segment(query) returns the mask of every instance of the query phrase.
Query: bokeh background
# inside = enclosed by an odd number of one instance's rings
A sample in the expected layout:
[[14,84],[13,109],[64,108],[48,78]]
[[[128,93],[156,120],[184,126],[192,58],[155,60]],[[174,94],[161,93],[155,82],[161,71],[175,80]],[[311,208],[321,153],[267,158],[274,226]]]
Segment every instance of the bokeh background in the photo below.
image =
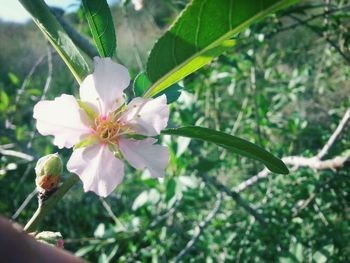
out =
[[[45,220],[40,229],[62,232],[65,242],[65,248],[92,262],[322,262],[349,262],[350,254],[350,177],[349,160],[350,134],[345,122],[330,148],[319,159],[315,157],[327,143],[346,113],[350,114],[350,2],[344,0],[304,1],[267,18],[237,36],[237,46],[181,82],[184,87],[180,99],[171,105],[171,118],[169,126],[198,125],[212,128],[242,137],[267,149],[274,154],[289,161],[290,175],[278,175],[266,172],[261,164],[212,145],[179,137],[162,136],[162,142],[168,145],[171,152],[171,161],[163,180],[151,179],[147,171],[138,172],[128,166],[124,182],[107,199],[101,199],[92,193],[84,193],[81,184],[76,185]],[[51,99],[63,93],[77,94],[78,85],[56,52],[50,46],[17,1],[0,0],[0,214],[22,224],[26,223],[36,209],[35,180],[34,168],[37,158],[50,153],[59,152],[65,161],[69,158],[71,150],[59,150],[51,144],[53,138],[43,137],[37,133],[32,115],[33,106],[41,99]],[[186,5],[184,0],[145,0],[141,9],[137,11],[131,1],[110,1],[117,34],[119,61],[129,68],[132,77],[144,69],[148,54],[154,43]],[[93,44],[80,2],[74,0],[56,1],[46,1],[61,20]],[[306,164],[287,156],[306,157]]]

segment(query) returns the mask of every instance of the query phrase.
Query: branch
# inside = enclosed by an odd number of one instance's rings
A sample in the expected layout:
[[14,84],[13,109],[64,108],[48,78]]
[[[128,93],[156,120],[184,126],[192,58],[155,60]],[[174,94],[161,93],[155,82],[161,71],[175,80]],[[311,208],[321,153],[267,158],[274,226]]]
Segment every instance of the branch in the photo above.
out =
[[37,195],[38,191],[36,188],[26,197],[26,198],[21,205],[16,211],[12,217],[11,219],[14,220],[16,219],[29,203],[34,196]]
[[[277,31],[270,34],[267,36],[271,36],[284,31],[296,28],[297,27],[309,22],[318,18],[321,18],[337,12],[344,11],[348,9],[350,9],[350,5],[345,5],[344,7],[331,9],[327,11],[309,17],[305,19],[300,21],[301,22],[294,23],[291,25],[286,26],[279,29]],[[293,10],[291,10],[287,12],[291,13],[289,12]],[[324,6],[326,5],[321,5]]]
[[176,211],[180,203],[178,199],[177,199],[174,204],[173,207],[163,214],[158,216],[154,221],[152,221],[148,228],[151,229],[155,228],[159,223],[173,215]]
[[111,207],[104,198],[101,197],[99,198],[103,206],[107,212],[110,217],[112,218],[116,225],[117,225],[125,231],[127,230],[125,226],[123,224],[114,213]]
[[17,105],[21,98],[21,96],[25,90],[32,76],[38,67],[42,62],[44,59],[46,55],[44,54],[42,55],[41,55],[33,65],[29,72],[26,76],[21,86],[18,90],[16,94],[15,100],[15,104]]
[[[52,54],[51,47],[48,43],[47,48],[47,61],[48,71],[47,76],[42,94],[39,100],[41,100],[40,101],[45,99],[48,92],[51,86],[52,79],[53,75],[53,71]],[[32,130],[30,133],[27,145],[26,147],[31,150],[33,141],[37,133],[37,131],[36,130]]]
[[179,254],[175,257],[174,262],[176,263],[181,262],[185,255],[188,254],[193,247],[198,241],[206,226],[212,221],[219,211],[222,203],[223,197],[223,193],[219,192],[217,196],[217,199],[214,207],[210,212],[205,219],[198,224],[194,230],[195,233],[191,240],[186,244],[185,248],[181,250]]
[[336,50],[347,63],[350,67],[350,57],[347,56],[336,43],[332,40],[316,27],[309,24],[303,20],[296,17],[292,15],[289,15],[289,17],[303,25],[308,28],[317,35],[321,37],[324,37],[327,42]]
[[14,150],[10,150],[2,149],[0,146],[0,153],[1,155],[10,156],[22,159],[31,162],[29,161],[33,161],[35,158],[32,156],[28,154],[21,152],[19,152]]
[[216,178],[203,174],[203,179],[208,182],[210,183],[220,191],[225,193],[229,196],[240,206],[244,209],[250,214],[260,223],[263,225],[267,224],[266,223],[265,218],[254,209],[243,199],[241,197],[237,191],[232,191],[221,183]]
[[[301,167],[307,167],[316,170],[329,170],[327,169],[335,170],[343,167],[348,160],[350,160],[350,152],[347,152],[342,155],[334,157],[334,158],[322,161],[315,157],[310,157],[310,158],[299,156],[291,156],[283,157],[282,160],[285,164],[289,165],[294,166],[294,170],[295,170]],[[238,193],[253,185],[258,181],[264,178],[267,178],[271,172],[265,168],[256,175],[241,183],[233,190]]]
[[[342,119],[335,130],[321,150],[316,156],[307,158],[302,156],[289,156],[282,158],[282,161],[289,165],[294,166],[294,171],[300,167],[307,167],[316,170],[326,170],[328,169],[335,170],[343,167],[350,158],[350,153],[348,150],[340,155],[328,160],[321,160],[329,151],[345,129],[350,119],[350,108],[348,108],[345,113]],[[234,191],[238,193],[253,185],[257,182],[264,178],[268,177],[271,172],[265,168],[254,176],[243,182],[236,187]]]
[[338,125],[336,129],[327,142],[318,154],[317,153],[317,158],[322,159],[328,152],[332,146],[338,138],[342,132],[345,128],[350,119],[350,106],[346,111],[342,119]]
[[51,47],[48,43],[47,48],[47,60],[48,72],[46,80],[42,94],[40,100],[41,100],[45,99],[47,94],[49,90],[51,85],[53,72],[53,68],[52,55]]
[[314,190],[307,199],[302,200],[298,201],[296,205],[292,208],[293,213],[293,217],[295,217],[311,203],[315,198],[317,194],[325,190],[326,186],[327,188],[331,182],[335,180],[343,180],[346,178],[342,178],[340,174],[337,173],[335,176],[328,177],[324,180],[326,181],[317,182]]
[[346,152],[343,156],[337,156],[331,159],[325,160],[324,161],[320,160],[316,157],[307,158],[300,156],[295,156],[285,157],[281,159],[287,164],[295,166],[296,168],[303,167],[307,167],[316,170],[326,170],[328,169],[335,170],[344,166],[345,162],[349,160],[350,158],[350,152]]
[[58,202],[68,191],[75,183],[79,181],[79,177],[76,175],[72,174],[49,198],[41,203],[39,201],[39,206],[37,210],[30,220],[28,222],[24,228],[25,232],[35,232],[43,219],[47,214]]
[[270,173],[270,171],[266,168],[265,168],[256,175],[239,184],[234,190],[235,192],[239,193],[246,189],[247,188],[253,185],[260,180],[267,177]]

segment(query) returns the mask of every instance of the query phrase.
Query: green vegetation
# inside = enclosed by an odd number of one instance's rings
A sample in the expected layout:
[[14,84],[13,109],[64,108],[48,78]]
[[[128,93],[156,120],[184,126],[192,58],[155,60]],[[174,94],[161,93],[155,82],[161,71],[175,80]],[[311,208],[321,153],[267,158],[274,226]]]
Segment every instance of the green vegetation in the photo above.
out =
[[[142,95],[151,85],[156,90],[148,94],[153,95],[181,79],[179,83],[166,90],[166,95],[172,99],[168,134],[177,132],[189,137],[160,135],[162,142],[168,145],[172,156],[163,180],[152,179],[147,172],[138,172],[128,166],[124,181],[111,196],[101,199],[92,193],[84,193],[80,182],[75,185],[43,220],[39,230],[60,232],[64,239],[66,249],[92,262],[322,262],[347,262],[350,257],[349,191],[350,187],[350,133],[346,123],[350,121],[350,31],[350,4],[346,1],[303,1],[266,17],[233,37],[235,44],[220,50],[200,64],[201,69],[183,79],[192,69],[183,74],[163,50],[150,52],[154,43],[184,8],[187,1],[146,0],[142,10],[136,12],[130,2],[111,7],[118,45],[115,59],[128,67],[137,87],[134,92],[131,86],[128,94]],[[65,164],[72,151],[68,149],[59,150],[52,145],[52,138],[44,137],[37,133],[32,115],[33,106],[41,99],[51,99],[63,93],[77,95],[78,84],[60,56],[72,59],[65,50],[59,56],[33,23],[22,25],[1,22],[0,27],[0,159],[0,214],[25,225],[36,210],[35,189],[35,162],[43,155],[59,152]],[[290,170],[290,174],[275,174],[265,169],[262,163],[240,155],[222,146],[224,138],[215,133],[212,142],[190,139],[205,136],[187,128],[171,129],[192,125],[204,127],[242,138],[259,146],[283,160]],[[92,34],[82,5],[78,12],[63,16],[64,20],[87,39],[90,46],[99,36],[98,51],[113,55],[113,41],[97,31]],[[73,63],[91,64],[86,51],[81,45]],[[202,28],[221,34],[212,21],[205,21],[208,25]],[[174,38],[173,33],[166,33],[156,45],[167,45],[166,38]],[[278,159],[266,159],[278,165],[277,172],[285,173]],[[213,39],[204,38],[200,48],[206,49]],[[19,207],[30,194],[33,198],[23,209]],[[189,57],[187,53],[177,53],[181,61]],[[174,64],[177,76],[167,75]],[[39,14],[54,18],[47,9]],[[196,53],[199,48],[190,46],[190,53]],[[270,1],[271,5],[292,1]],[[82,68],[78,66],[72,70],[77,73]],[[62,28],[54,22],[49,26]],[[69,176],[65,168],[63,179]],[[165,83],[159,85],[158,81],[163,78]],[[67,46],[75,45],[68,41]]]

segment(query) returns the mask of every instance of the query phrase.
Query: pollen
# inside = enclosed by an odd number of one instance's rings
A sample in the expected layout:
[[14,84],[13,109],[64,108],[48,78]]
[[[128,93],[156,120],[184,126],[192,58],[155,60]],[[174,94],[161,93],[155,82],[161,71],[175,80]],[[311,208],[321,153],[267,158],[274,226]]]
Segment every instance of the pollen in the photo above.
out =
[[114,122],[109,120],[110,119],[97,118],[95,121],[95,126],[96,124],[95,131],[96,133],[101,140],[105,142],[116,143],[118,139],[118,136],[123,126],[121,122],[115,121]]

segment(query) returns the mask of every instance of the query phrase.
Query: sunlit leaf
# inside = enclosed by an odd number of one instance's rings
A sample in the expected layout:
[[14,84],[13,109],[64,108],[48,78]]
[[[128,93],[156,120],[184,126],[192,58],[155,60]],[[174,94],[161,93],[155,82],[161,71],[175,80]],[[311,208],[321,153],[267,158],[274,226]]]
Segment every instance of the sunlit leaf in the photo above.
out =
[[231,38],[251,24],[272,13],[297,1],[298,0],[223,0],[219,1],[215,0],[193,0],[180,15],[175,22],[170,28],[158,41],[154,46],[149,57],[147,64],[147,73],[152,85],[145,95],[147,97],[151,97],[208,63],[213,59],[232,47],[234,43]]
[[0,110],[3,111],[6,109],[7,109],[7,108],[9,104],[9,98],[8,96],[4,91],[0,90]]
[[287,174],[289,173],[288,169],[284,163],[279,159],[267,151],[256,145],[250,142],[240,138],[221,132],[207,128],[195,126],[187,126],[189,127],[184,127],[172,129],[167,129],[162,131],[163,134],[174,135],[182,136],[214,143],[231,151],[235,152],[239,154],[262,162],[269,170],[275,173],[283,174]]
[[159,201],[160,197],[160,194],[154,189],[152,189],[148,191],[143,191],[134,201],[133,206],[132,204],[132,209],[135,210],[140,209],[138,208],[142,207],[148,203],[155,204]]
[[13,85],[17,86],[19,85],[19,81],[18,77],[13,73],[12,72],[8,73],[8,76],[10,80]]
[[[134,93],[136,97],[141,97],[151,85],[151,83],[146,74],[146,73],[142,72],[136,76],[133,87],[134,89]],[[184,88],[177,84],[173,84],[167,89],[155,95],[154,97],[157,97],[162,95],[165,94],[167,98],[167,103],[169,104],[175,101],[180,97],[182,88]]]
[[75,77],[79,84],[82,80],[89,72],[89,67],[87,63],[76,46],[74,44],[65,31],[50,11],[48,7],[43,0],[19,0],[24,7],[31,15],[35,23],[44,34],[62,58]]
[[87,254],[95,249],[95,245],[91,245],[83,247],[82,248],[75,252],[75,254],[77,257],[81,257]]

